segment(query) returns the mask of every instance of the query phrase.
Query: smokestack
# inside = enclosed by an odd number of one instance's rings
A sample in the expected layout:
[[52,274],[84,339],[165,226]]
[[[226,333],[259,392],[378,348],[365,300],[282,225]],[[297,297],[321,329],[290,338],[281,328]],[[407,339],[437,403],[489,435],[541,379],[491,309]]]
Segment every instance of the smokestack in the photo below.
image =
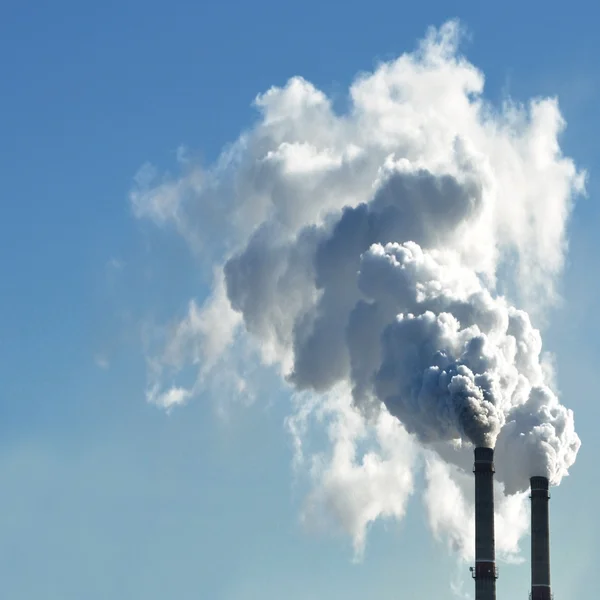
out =
[[496,586],[497,572],[495,562],[494,504],[493,481],[494,469],[493,458],[494,452],[492,448],[476,447],[475,452],[474,472],[475,476],[475,567],[470,569],[475,580],[475,600],[496,600]]
[[531,492],[531,594],[531,600],[551,600],[550,573],[549,530],[549,482],[546,477],[535,476],[530,478]]

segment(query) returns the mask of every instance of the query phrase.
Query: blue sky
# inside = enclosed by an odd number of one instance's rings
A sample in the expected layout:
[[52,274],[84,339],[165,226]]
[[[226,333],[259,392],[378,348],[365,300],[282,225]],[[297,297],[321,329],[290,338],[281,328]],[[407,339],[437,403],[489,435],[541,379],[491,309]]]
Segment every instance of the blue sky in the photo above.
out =
[[[486,97],[497,102],[508,94],[517,99],[557,94],[567,125],[562,148],[589,172],[588,197],[577,204],[569,229],[570,249],[561,290],[564,302],[550,314],[544,345],[557,355],[558,385],[564,400],[574,411],[583,446],[571,476],[554,492],[552,504],[553,580],[556,597],[591,594],[595,588],[592,569],[598,558],[595,500],[600,492],[594,465],[599,450],[593,431],[600,416],[593,381],[600,353],[597,308],[600,216],[595,148],[599,133],[597,13],[588,3],[421,3],[414,6],[395,2],[286,4],[260,0],[252,3],[137,2],[75,3],[7,3],[0,21],[0,120],[4,218],[0,221],[2,293],[0,297],[0,578],[6,599],[114,599],[211,598],[224,600],[275,599],[438,597],[461,575],[466,591],[472,591],[467,571],[428,533],[421,504],[413,498],[404,521],[374,523],[362,563],[353,563],[351,542],[345,537],[307,532],[298,520],[304,492],[291,473],[292,445],[282,423],[290,411],[285,390],[272,388],[268,398],[218,414],[219,393],[205,394],[168,414],[145,401],[146,376],[144,323],[161,322],[185,311],[188,298],[205,296],[207,268],[176,235],[133,217],[128,195],[135,174],[146,161],[175,172],[177,148],[182,145],[207,164],[258,119],[252,103],[257,94],[300,74],[344,106],[347,88],[356,75],[413,48],[429,25],[440,26],[448,17],[459,17],[470,33],[462,50],[486,76]],[[499,597],[525,597],[529,590],[528,562],[500,567]]]

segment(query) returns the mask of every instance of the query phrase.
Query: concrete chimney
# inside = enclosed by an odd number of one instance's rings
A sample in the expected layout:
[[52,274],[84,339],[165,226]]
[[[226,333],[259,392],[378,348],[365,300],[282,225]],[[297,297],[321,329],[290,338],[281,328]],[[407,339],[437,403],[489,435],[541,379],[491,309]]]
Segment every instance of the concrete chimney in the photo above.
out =
[[496,586],[497,572],[495,562],[494,500],[493,482],[494,468],[493,460],[494,452],[492,448],[476,447],[475,452],[474,472],[475,476],[475,567],[470,569],[475,580],[475,600],[496,600]]
[[549,482],[546,477],[536,476],[530,478],[531,493],[531,600],[551,600],[550,573],[549,530]]

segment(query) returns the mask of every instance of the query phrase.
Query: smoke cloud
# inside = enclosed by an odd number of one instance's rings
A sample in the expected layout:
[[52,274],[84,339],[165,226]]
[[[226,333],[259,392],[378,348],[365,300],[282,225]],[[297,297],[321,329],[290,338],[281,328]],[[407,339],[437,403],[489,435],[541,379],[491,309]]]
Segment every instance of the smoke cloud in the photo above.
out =
[[[584,191],[584,174],[561,151],[558,138],[564,124],[555,98],[536,99],[523,106],[508,100],[497,108],[483,99],[484,75],[459,54],[460,24],[451,22],[430,31],[417,49],[358,77],[349,88],[350,110],[338,115],[325,95],[299,76],[255,99],[261,120],[226,151],[214,167],[204,170],[187,165],[180,179],[155,182],[145,169],[130,196],[137,216],[171,224],[196,246],[201,243],[217,265],[214,293],[201,308],[194,303],[155,363],[181,367],[187,362],[201,365],[198,385],[188,390],[153,375],[150,399],[168,407],[192,397],[214,370],[238,360],[241,343],[246,361],[250,342],[262,363],[275,366],[295,397],[288,427],[294,440],[297,466],[307,466],[312,485],[303,517],[310,521],[326,514],[352,536],[357,554],[363,550],[368,525],[379,517],[403,518],[420,452],[424,460],[427,485],[424,496],[432,530],[467,558],[473,541],[468,519],[471,495],[463,480],[472,467],[472,445],[496,447],[499,511],[505,524],[499,544],[500,555],[514,556],[525,525],[521,503],[530,475],[546,475],[557,486],[575,461],[580,444],[571,411],[562,405],[550,382],[540,334],[524,307],[537,317],[556,299],[554,284],[562,269],[566,248],[566,229],[574,198]],[[311,427],[325,426],[329,447],[307,455]]]

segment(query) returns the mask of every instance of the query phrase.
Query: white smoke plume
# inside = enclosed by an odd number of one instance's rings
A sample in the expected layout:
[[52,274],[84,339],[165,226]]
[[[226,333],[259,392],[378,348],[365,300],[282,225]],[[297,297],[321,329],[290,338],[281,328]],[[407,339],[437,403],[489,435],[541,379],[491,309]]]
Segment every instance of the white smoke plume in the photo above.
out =
[[309,419],[319,424],[326,432],[330,447],[310,453],[309,474],[313,488],[306,501],[302,519],[311,528],[330,529],[332,523],[351,535],[356,559],[360,558],[364,550],[368,526],[379,517],[403,519],[408,500],[413,490],[413,473],[418,449],[399,422],[383,409],[374,420],[367,421],[359,409],[353,405],[351,392],[342,385],[323,395],[308,397],[304,394],[294,397],[297,409],[287,421],[288,428],[294,439],[296,451],[295,458],[297,467],[304,465],[304,445]]
[[[474,558],[474,546],[472,537],[475,527],[475,518],[472,500],[474,493],[474,479],[472,473],[445,462],[434,453],[426,453],[425,466],[426,487],[423,497],[432,532],[436,538],[446,541],[448,547],[462,559],[472,562]],[[529,522],[526,500],[529,492],[524,492],[507,496],[499,485],[495,487],[495,532],[496,550],[499,557],[506,562],[521,562],[519,551],[519,540],[523,532],[528,528]]]
[[[137,216],[172,224],[196,246],[200,240],[222,268],[214,295],[202,309],[193,303],[161,360],[201,361],[200,383],[243,334],[257,346],[263,363],[275,365],[295,393],[294,413],[289,420],[298,464],[309,464],[313,487],[304,514],[330,516],[352,536],[357,554],[362,551],[368,524],[380,517],[402,518],[412,488],[417,448],[425,453],[427,487],[424,497],[433,530],[467,558],[472,544],[471,495],[464,491],[464,473],[471,473],[473,445],[496,446],[499,512],[504,524],[498,550],[514,557],[523,530],[522,495],[532,474],[544,474],[558,485],[574,462],[580,445],[571,411],[562,405],[549,380],[539,332],[521,307],[533,308],[538,316],[555,298],[554,283],[561,271],[566,250],[566,228],[575,197],[584,191],[584,175],[561,151],[558,139],[564,123],[555,99],[541,97],[523,105],[508,101],[497,108],[483,99],[484,75],[459,54],[460,25],[453,21],[430,31],[417,49],[358,77],[349,88],[350,110],[338,115],[327,97],[303,78],[293,78],[283,87],[273,87],[255,100],[262,118],[209,168],[188,167],[180,179],[157,182],[142,177],[130,196]],[[306,458],[305,449],[309,421],[326,423],[331,450]],[[155,377],[152,392],[163,403],[186,400],[199,390],[170,387]],[[500,288],[514,290],[511,300],[499,293]]]

